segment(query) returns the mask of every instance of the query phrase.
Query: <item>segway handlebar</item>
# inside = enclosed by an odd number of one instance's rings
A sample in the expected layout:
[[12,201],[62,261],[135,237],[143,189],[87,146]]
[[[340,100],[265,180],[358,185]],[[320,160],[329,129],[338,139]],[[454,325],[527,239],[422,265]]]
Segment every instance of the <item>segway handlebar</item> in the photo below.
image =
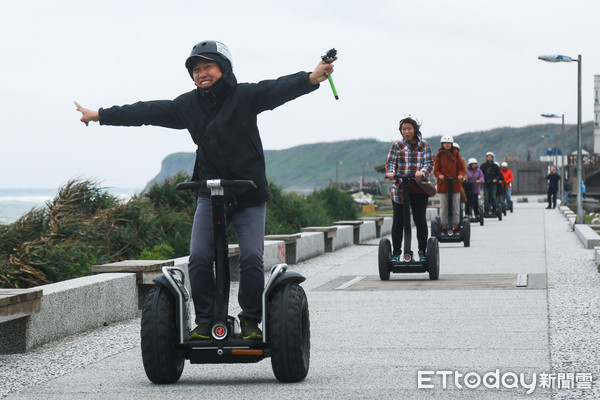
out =
[[396,174],[395,176],[394,174],[394,178],[405,179],[414,179],[420,182],[428,182],[428,179],[423,178],[419,179],[418,180],[415,176],[415,174],[410,174],[404,175]]
[[243,187],[247,187],[255,189],[257,188],[256,184],[251,180],[237,180],[217,179],[212,180],[203,180],[190,182],[186,182],[180,183],[176,186],[176,190],[192,190],[206,188]]

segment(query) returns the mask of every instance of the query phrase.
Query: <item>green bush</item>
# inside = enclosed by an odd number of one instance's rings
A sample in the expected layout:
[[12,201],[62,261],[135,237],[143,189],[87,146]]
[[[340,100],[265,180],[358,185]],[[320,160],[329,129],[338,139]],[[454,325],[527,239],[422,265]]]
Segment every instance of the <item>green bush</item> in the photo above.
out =
[[145,260],[166,260],[174,257],[175,253],[173,248],[167,244],[159,244],[161,245],[156,245],[151,248],[145,248],[140,255],[140,259]]

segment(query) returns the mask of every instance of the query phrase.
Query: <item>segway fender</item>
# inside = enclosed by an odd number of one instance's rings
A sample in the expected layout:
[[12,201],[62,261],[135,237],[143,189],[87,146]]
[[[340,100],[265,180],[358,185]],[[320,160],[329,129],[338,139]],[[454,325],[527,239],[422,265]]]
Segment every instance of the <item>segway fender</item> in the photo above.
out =
[[178,330],[180,343],[184,343],[189,333],[190,327],[189,319],[190,315],[189,308],[189,301],[190,297],[187,288],[180,282],[174,283],[180,287],[178,288],[175,287],[164,274],[164,269],[163,274],[155,277],[153,281],[156,285],[160,285],[168,289],[168,291],[174,296],[176,307],[176,326]]
[[273,289],[280,285],[284,285],[288,283],[300,283],[305,281],[307,279],[302,275],[293,271],[287,271],[286,271],[278,275],[273,281],[269,287],[266,293],[267,297]]
[[154,284],[158,284],[163,286],[168,289],[175,298],[177,298],[178,294],[175,288],[172,286],[164,275],[157,275],[153,280]]

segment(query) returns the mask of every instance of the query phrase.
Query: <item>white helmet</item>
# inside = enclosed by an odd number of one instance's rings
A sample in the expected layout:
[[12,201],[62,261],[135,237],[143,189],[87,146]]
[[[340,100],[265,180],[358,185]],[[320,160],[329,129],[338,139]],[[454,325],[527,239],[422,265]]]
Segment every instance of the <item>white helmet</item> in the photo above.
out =
[[441,139],[441,143],[454,143],[453,137],[449,135],[443,135]]
[[503,167],[507,167],[508,166],[507,162],[502,162],[501,165]]
[[486,158],[488,155],[492,155],[490,156],[494,157],[494,153],[492,152],[487,152],[486,154]]
[[454,142],[453,145],[455,147],[459,150],[460,150],[460,147],[458,143]]
[[404,115],[400,121],[399,125],[401,126],[404,121],[409,120],[413,121],[417,126],[419,129],[422,125],[422,122],[417,118],[414,116],[410,114],[406,114],[408,115]]
[[473,163],[477,164],[478,163],[476,159],[474,158],[469,158],[468,163],[469,164],[473,164]]

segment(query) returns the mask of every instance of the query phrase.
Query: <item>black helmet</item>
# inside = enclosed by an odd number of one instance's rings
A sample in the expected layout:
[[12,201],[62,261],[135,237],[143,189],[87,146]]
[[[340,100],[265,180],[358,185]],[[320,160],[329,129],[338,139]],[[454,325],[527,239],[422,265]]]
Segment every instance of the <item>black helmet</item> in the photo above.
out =
[[192,50],[189,57],[186,60],[185,65],[191,77],[193,77],[193,69],[197,59],[202,58],[215,61],[220,65],[223,73],[232,72],[232,57],[228,48],[222,42],[207,40],[209,41],[203,41],[195,45]]

